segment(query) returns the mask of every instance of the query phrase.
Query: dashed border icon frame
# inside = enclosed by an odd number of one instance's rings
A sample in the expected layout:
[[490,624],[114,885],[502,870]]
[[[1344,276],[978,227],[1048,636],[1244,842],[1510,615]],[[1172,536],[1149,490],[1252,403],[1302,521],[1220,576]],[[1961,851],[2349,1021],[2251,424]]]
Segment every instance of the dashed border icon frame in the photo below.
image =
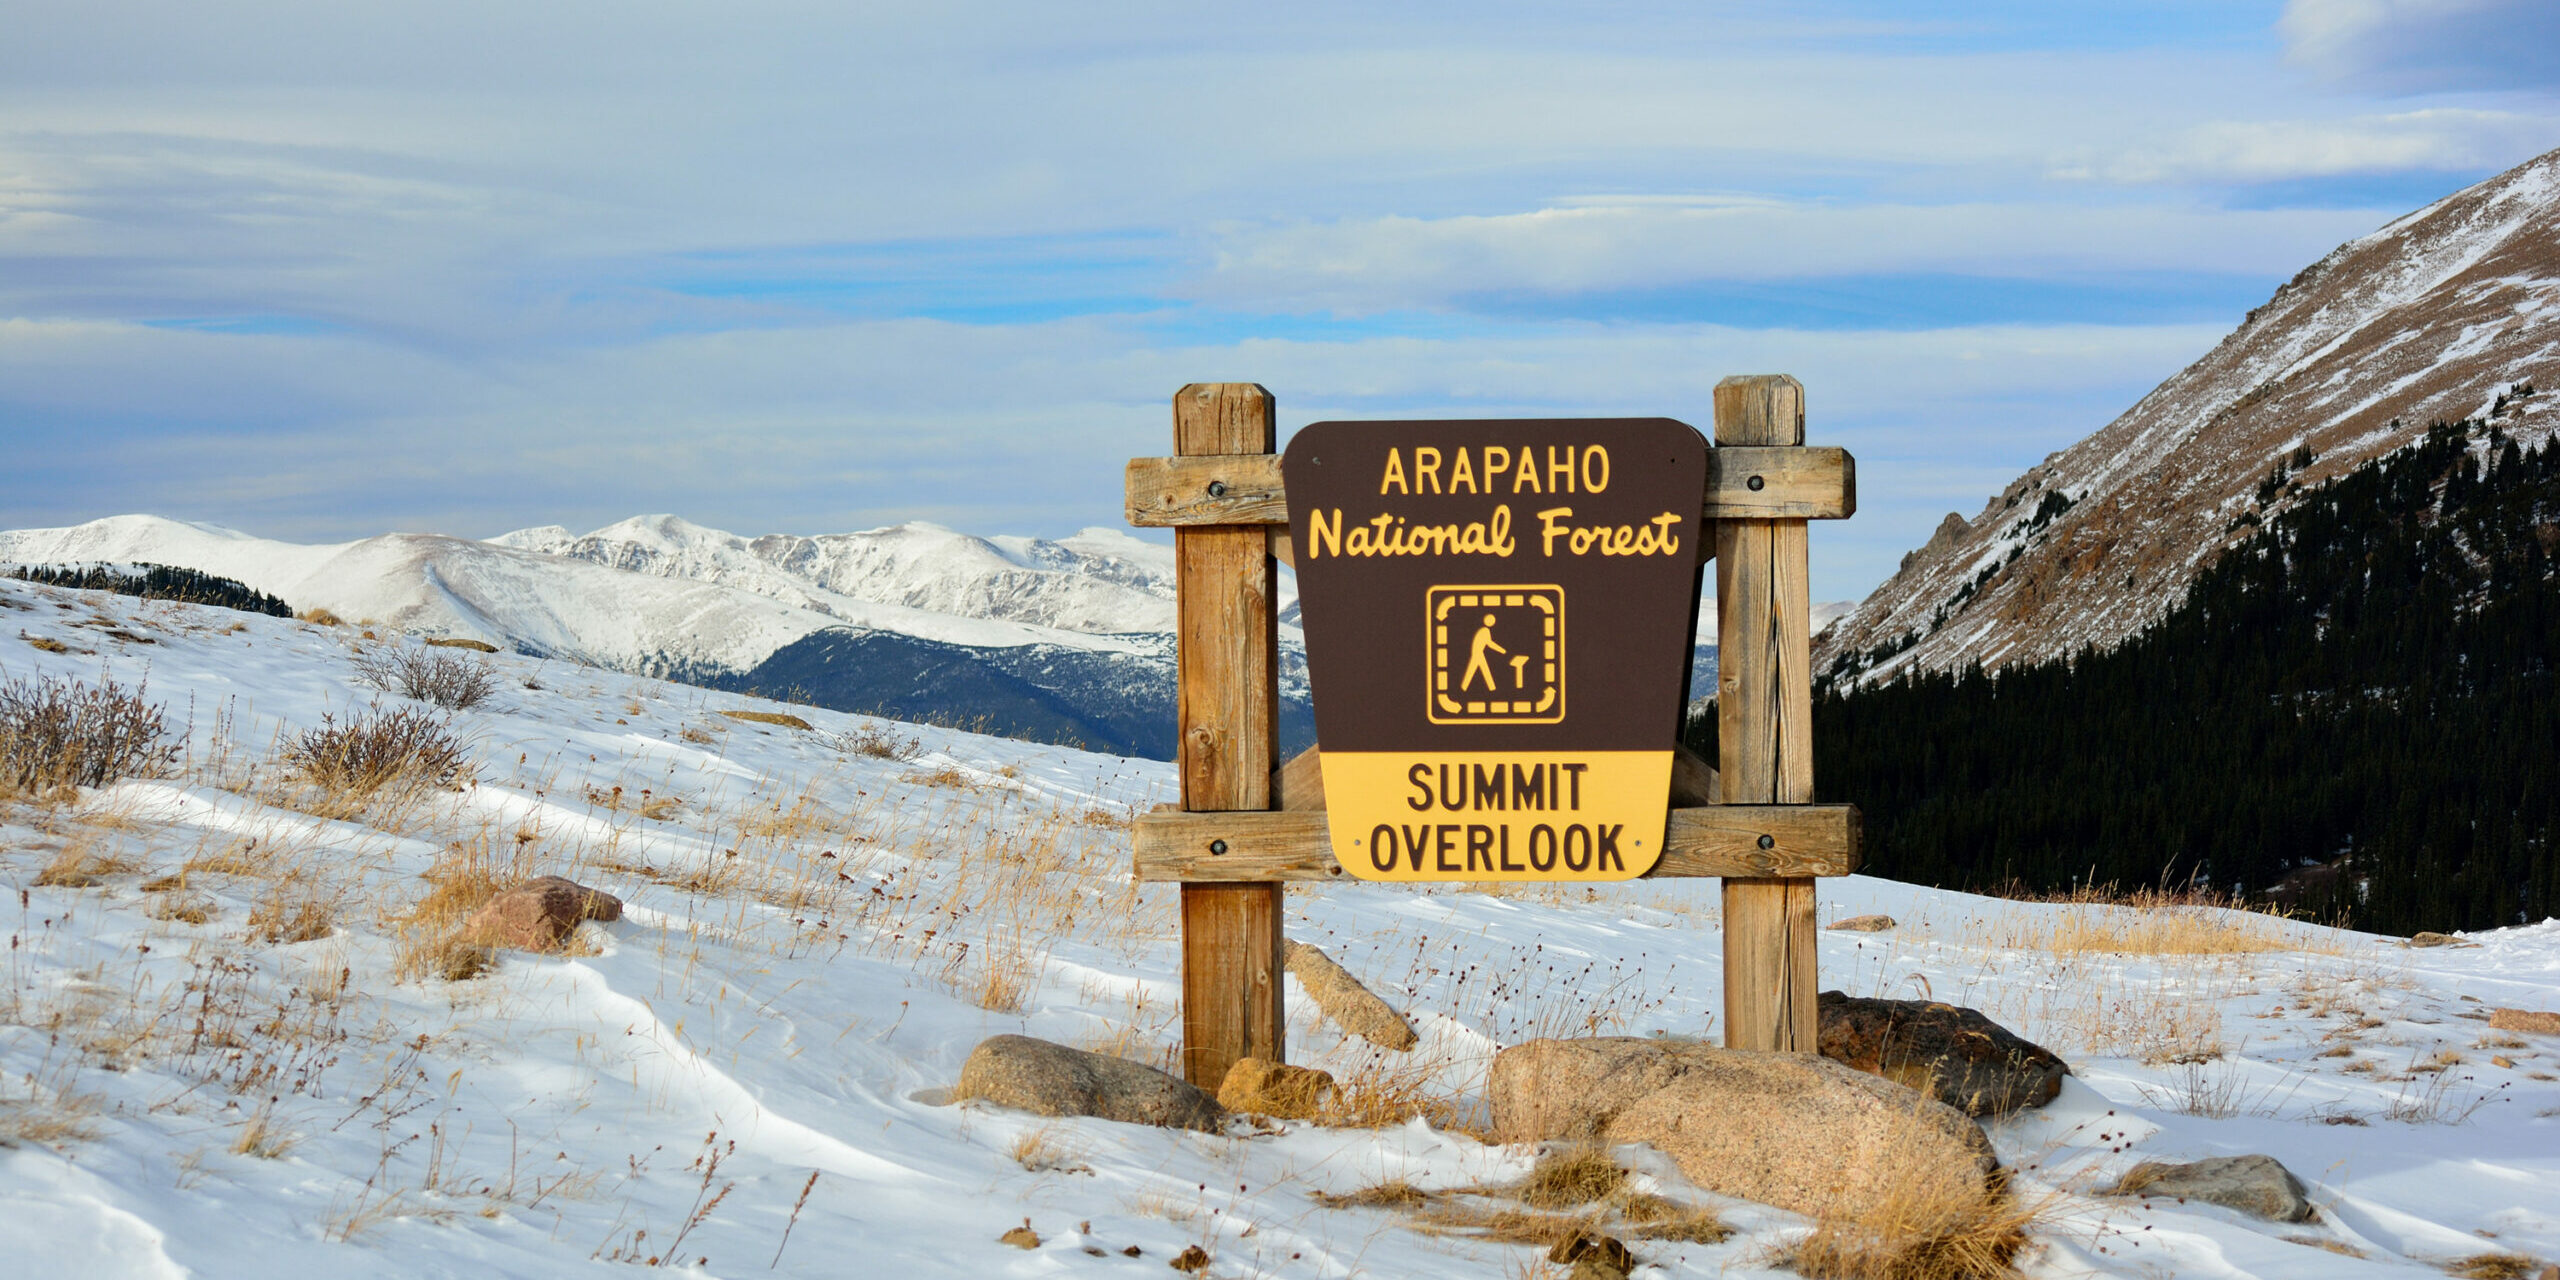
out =
[[[1562,722],[1566,716],[1564,590],[1560,585],[1437,585],[1426,589],[1427,656],[1426,698],[1429,722],[1440,724],[1546,724]],[[1482,608],[1534,608],[1541,611],[1544,696],[1535,700],[1467,699],[1454,695],[1449,617],[1455,609]]]

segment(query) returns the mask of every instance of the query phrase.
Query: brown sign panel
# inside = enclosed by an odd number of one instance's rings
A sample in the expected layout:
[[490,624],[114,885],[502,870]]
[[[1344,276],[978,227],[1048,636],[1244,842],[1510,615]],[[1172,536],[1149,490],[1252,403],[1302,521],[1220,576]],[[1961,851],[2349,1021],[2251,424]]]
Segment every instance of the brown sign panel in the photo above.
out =
[[1620,880],[1643,874],[1661,853],[1671,765],[1692,660],[1708,444],[1692,426],[1660,418],[1312,423],[1291,440],[1283,464],[1330,825],[1339,862],[1361,878],[1384,880]]

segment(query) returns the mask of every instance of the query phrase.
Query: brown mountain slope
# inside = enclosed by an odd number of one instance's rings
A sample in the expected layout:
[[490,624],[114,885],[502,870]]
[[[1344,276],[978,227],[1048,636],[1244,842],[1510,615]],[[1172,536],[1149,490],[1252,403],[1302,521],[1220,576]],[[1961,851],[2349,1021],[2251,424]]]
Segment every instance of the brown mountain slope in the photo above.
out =
[[2530,382],[2544,393],[2502,409],[2508,431],[2535,440],[2560,426],[2560,286],[2560,150],[2455,194],[2337,249],[2281,288],[2206,356],[2153,391],[2110,425],[2030,469],[1968,522],[1953,513],[1899,571],[1822,637],[1815,663],[1914,644],[1875,663],[1870,678],[1915,664],[1926,669],[2039,661],[2122,639],[2174,606],[2194,574],[2247,531],[2241,521],[2282,507],[2283,493],[2260,506],[2260,486],[2278,464],[2306,445],[2317,457],[2300,475],[2313,484],[2413,440],[2430,422],[2485,414],[2514,383]]

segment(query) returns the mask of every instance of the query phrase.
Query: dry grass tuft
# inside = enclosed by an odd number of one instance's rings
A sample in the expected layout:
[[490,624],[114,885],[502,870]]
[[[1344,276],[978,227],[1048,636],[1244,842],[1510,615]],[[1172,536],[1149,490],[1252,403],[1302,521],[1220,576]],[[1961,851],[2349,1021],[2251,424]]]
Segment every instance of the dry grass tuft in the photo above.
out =
[[805,731],[811,730],[813,726],[802,718],[785,713],[766,712],[746,710],[722,710],[717,713],[730,719],[772,725]]
[[107,876],[134,871],[134,864],[128,860],[101,853],[92,846],[84,842],[74,844],[57,853],[40,871],[35,882],[39,886],[67,888],[89,888],[101,885]]
[[57,639],[41,636],[25,636],[27,643],[43,652],[59,654],[68,652],[70,647]]
[[424,642],[427,646],[464,649],[486,654],[494,654],[501,651],[497,646],[476,639],[444,637],[428,637]]
[[1092,1173],[1091,1167],[1078,1160],[1075,1153],[1055,1142],[1053,1127],[1045,1125],[1019,1133],[1009,1145],[1007,1154],[1027,1171],[1035,1173],[1059,1172],[1066,1173]]
[[296,944],[329,937],[335,929],[336,904],[318,888],[302,878],[281,879],[253,905],[246,924],[251,937],[272,944]]
[[396,646],[377,649],[356,657],[354,664],[357,680],[382,692],[399,694],[451,710],[464,710],[483,704],[496,693],[497,683],[494,671],[484,659],[459,653]]
[[229,1148],[232,1153],[260,1159],[280,1159],[299,1142],[298,1136],[282,1127],[274,1118],[273,1110],[276,1099],[271,1097],[251,1114]]
[[1605,1216],[1596,1211],[1576,1214],[1542,1212],[1470,1199],[1434,1198],[1412,1211],[1412,1226],[1426,1234],[1451,1235],[1492,1242],[1549,1248],[1580,1233],[1601,1231]]
[[342,627],[346,625],[343,619],[330,610],[315,607],[298,611],[295,616],[299,620],[323,627]]
[[2528,1280],[2539,1273],[2543,1264],[2537,1259],[2516,1253],[2483,1253],[2452,1262],[2447,1267],[2448,1274],[2463,1280]]
[[2027,1240],[2029,1227],[2041,1216],[2040,1208],[2022,1204],[2002,1187],[1951,1199],[1930,1188],[1939,1180],[1914,1178],[1852,1215],[1820,1221],[1812,1234],[1789,1250],[1785,1264],[1810,1280],[2006,1280],[2017,1275],[2012,1262]]
[[972,791],[979,788],[980,782],[967,771],[956,765],[946,764],[931,771],[909,775],[905,780],[909,784],[963,791]]
[[1624,1189],[1629,1175],[1606,1150],[1593,1146],[1573,1146],[1548,1154],[1536,1161],[1528,1177],[1515,1190],[1516,1198],[1533,1208],[1555,1209],[1579,1206],[1609,1199]]
[[162,708],[147,703],[144,685],[126,689],[110,678],[93,687],[82,680],[53,677],[0,683],[0,793],[50,793],[64,787],[99,787],[125,777],[152,776],[167,768],[177,757],[178,744],[170,740]]
[[1312,1198],[1325,1207],[1333,1209],[1360,1208],[1416,1209],[1434,1197],[1403,1178],[1394,1178],[1347,1193],[1312,1192]]
[[453,843],[422,876],[430,888],[391,922],[395,931],[394,974],[400,980],[467,981],[496,967],[495,951],[465,936],[461,928],[467,919],[505,887],[528,877],[527,842],[514,842],[508,863],[502,866],[487,832],[472,840]]
[[213,899],[197,894],[173,892],[160,897],[146,909],[151,919],[201,926],[209,922],[217,914]]
[[2078,888],[2058,895],[2010,894],[2019,900],[2061,906],[2063,910],[2020,913],[1994,923],[1994,945],[2071,955],[2088,954],[2170,956],[2224,955],[2310,949],[2306,939],[2290,937],[2272,925],[2282,918],[2240,898],[2211,889],[2142,889],[2127,893],[2110,885]]
[[0,1094],[0,1149],[29,1145],[56,1147],[93,1139],[98,1135],[91,1121],[101,1108],[103,1100],[95,1095],[49,1090],[29,1079],[23,1082],[24,1093],[14,1095]]

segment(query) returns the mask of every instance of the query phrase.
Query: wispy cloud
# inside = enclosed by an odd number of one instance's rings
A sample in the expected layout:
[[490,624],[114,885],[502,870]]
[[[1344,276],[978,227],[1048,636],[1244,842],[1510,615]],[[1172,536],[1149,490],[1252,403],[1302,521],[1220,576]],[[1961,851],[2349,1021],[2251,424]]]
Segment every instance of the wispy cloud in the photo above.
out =
[[2086,155],[2056,164],[2055,177],[2135,184],[2258,183],[2308,177],[2419,172],[2463,173],[2502,167],[2560,138],[2560,115],[2445,107],[2333,120],[2219,121],[2189,128],[2161,145],[2139,145],[2108,155]]

